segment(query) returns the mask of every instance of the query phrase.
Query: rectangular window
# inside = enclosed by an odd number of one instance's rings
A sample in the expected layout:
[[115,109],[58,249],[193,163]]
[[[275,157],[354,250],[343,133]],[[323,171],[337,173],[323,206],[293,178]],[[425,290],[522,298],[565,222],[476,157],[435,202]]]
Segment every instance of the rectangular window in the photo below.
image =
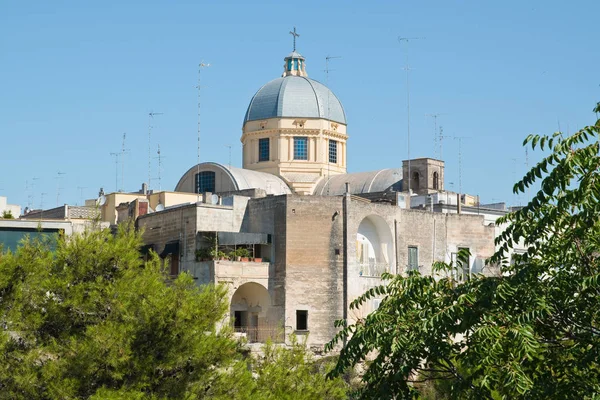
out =
[[306,310],[296,310],[296,330],[301,331],[309,330],[308,329],[308,311]]
[[294,137],[294,160],[308,160],[307,137]]
[[408,249],[408,270],[411,271],[418,271],[418,248],[415,246],[409,246]]
[[455,269],[456,279],[460,281],[467,281],[470,277],[470,257],[466,260],[459,260],[459,254],[462,250],[469,251],[469,248],[463,248],[459,247],[457,253],[451,253],[451,259],[452,263]]
[[330,140],[329,143],[329,162],[332,163],[337,164],[337,141],[333,140]]
[[259,139],[258,149],[259,153],[259,162],[264,161],[269,161],[270,157],[270,139],[268,138],[263,138]]
[[204,171],[195,175],[196,179],[195,185],[196,193],[202,193],[209,192],[213,193],[215,190],[215,172],[209,171]]

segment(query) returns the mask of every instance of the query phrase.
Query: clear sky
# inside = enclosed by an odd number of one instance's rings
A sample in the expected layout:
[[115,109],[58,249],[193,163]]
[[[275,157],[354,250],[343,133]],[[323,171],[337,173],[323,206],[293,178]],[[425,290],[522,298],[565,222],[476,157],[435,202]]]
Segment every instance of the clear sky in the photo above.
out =
[[[459,190],[459,148],[456,136],[468,137],[462,141],[462,191],[482,195],[482,201],[522,202],[510,192],[514,178],[525,171],[524,137],[530,133],[572,132],[596,120],[591,110],[600,98],[600,54],[598,50],[600,1],[317,1],[69,1],[0,1],[0,135],[2,139],[0,193],[14,204],[55,207],[60,185],[59,203],[80,204],[82,198],[95,198],[101,186],[108,192],[115,191],[115,162],[110,152],[119,152],[126,132],[123,182],[125,191],[137,191],[148,176],[148,112],[165,113],[154,118],[151,142],[151,188],[158,189],[158,144],[162,158],[161,187],[172,191],[178,180],[196,161],[198,64],[202,60],[212,65],[202,71],[201,114],[201,160],[229,163],[229,147],[232,165],[241,166],[241,127],[250,98],[263,84],[282,75],[284,57],[293,49],[290,31],[294,25],[300,34],[297,48],[306,58],[309,77],[328,84],[344,105],[348,121],[348,171],[353,172],[398,167],[407,154],[406,44],[398,43],[398,37],[422,37],[409,43],[411,157],[436,157],[433,114],[440,114],[437,120],[447,138],[443,142],[446,188]],[[324,72],[326,55],[342,57],[331,61],[328,81]],[[529,164],[541,155],[529,153]],[[121,164],[117,184],[121,187]]]

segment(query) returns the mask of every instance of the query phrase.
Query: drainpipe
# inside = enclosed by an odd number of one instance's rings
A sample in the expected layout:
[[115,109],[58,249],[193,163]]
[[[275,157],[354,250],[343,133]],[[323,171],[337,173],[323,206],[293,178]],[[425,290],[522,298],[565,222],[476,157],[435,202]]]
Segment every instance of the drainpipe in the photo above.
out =
[[399,273],[399,263],[398,244],[397,224],[397,219],[394,219],[394,232],[395,252],[395,265],[396,269],[395,274],[398,275]]
[[[349,187],[349,183],[346,181],[345,192],[343,198],[343,246],[343,314],[344,326],[347,326],[348,310],[348,209],[350,198]],[[343,342],[343,346],[345,347],[347,343],[347,339],[344,335]]]

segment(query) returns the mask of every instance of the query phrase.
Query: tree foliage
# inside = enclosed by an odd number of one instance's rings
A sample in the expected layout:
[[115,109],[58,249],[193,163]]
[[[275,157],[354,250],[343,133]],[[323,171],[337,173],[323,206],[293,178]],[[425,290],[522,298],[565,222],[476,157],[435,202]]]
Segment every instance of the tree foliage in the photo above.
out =
[[0,333],[0,391],[4,397],[29,399],[46,398],[129,397],[134,398],[150,394],[156,398],[182,398],[186,396],[212,394],[219,395],[233,389],[233,380],[224,383],[220,369],[233,365],[237,344],[225,334],[218,333],[216,325],[225,314],[224,289],[217,287],[196,288],[191,276],[183,274],[169,284],[156,257],[147,263],[142,262],[139,255],[140,237],[129,227],[121,227],[115,238],[106,230],[90,231],[83,235],[59,240],[54,253],[45,243],[25,242],[15,254],[5,253],[0,260],[0,317],[4,328]]
[[[540,189],[525,207],[502,218],[499,222],[509,225],[497,240],[498,249],[489,262],[501,265],[503,276],[486,278],[476,276],[464,283],[454,281],[450,273],[436,279],[413,272],[406,276],[387,276],[389,282],[366,293],[352,303],[350,307],[358,307],[369,298],[385,296],[378,310],[347,327],[340,321],[341,331],[327,347],[332,348],[344,338],[348,338],[332,376],[337,375],[372,356],[364,377],[364,386],[359,395],[363,399],[419,397],[418,382],[429,381],[442,382],[450,398],[481,399],[492,398],[515,399],[573,399],[594,398],[600,391],[600,146],[600,120],[568,137],[558,133],[549,136],[529,135],[523,145],[546,152],[544,156],[514,187],[514,193],[524,193],[538,182]],[[528,246],[525,254],[510,254],[510,249],[520,241]],[[448,273],[453,267],[438,262],[433,270]]]
[[290,338],[291,344],[287,347],[276,346],[270,343],[266,344],[263,349],[264,355],[256,361],[253,370],[255,371],[257,388],[253,398],[268,400],[287,400],[320,399],[341,400],[347,398],[347,384],[340,378],[330,380],[326,379],[326,374],[332,367],[327,359],[319,361],[314,359],[312,355],[308,352],[305,344],[298,341],[293,334]]

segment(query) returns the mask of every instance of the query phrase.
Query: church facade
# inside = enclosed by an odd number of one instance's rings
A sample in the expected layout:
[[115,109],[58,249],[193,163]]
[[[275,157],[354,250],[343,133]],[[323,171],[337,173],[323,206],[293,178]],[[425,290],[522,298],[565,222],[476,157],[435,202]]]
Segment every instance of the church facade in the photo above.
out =
[[[498,227],[483,216],[452,212],[434,212],[433,206],[411,209],[413,195],[436,196],[438,206],[446,193],[446,206],[456,200],[456,195],[444,191],[444,161],[426,158],[411,160],[411,168],[392,168],[369,172],[347,173],[346,147],[349,143],[345,112],[339,99],[324,85],[307,77],[306,59],[295,51],[285,57],[283,75],[262,86],[250,101],[242,126],[243,169],[210,162],[192,166],[182,177],[174,189],[187,199],[176,204],[163,204],[151,199],[149,208],[157,211],[137,217],[137,225],[144,230],[146,250],[151,248],[170,265],[171,273],[189,272],[200,284],[225,284],[229,291],[230,314],[227,321],[251,342],[262,342],[268,338],[284,342],[289,334],[306,335],[310,346],[323,347],[335,334],[334,321],[343,318],[357,320],[378,307],[378,298],[358,310],[349,310],[349,303],[367,290],[382,283],[381,273],[403,274],[412,269],[429,275],[434,261],[454,262],[460,249],[469,249],[471,257],[468,263],[458,266],[455,272],[458,279],[467,279],[471,273],[498,274],[497,268],[484,263],[493,253]],[[407,192],[404,182],[411,181],[411,193]]]

